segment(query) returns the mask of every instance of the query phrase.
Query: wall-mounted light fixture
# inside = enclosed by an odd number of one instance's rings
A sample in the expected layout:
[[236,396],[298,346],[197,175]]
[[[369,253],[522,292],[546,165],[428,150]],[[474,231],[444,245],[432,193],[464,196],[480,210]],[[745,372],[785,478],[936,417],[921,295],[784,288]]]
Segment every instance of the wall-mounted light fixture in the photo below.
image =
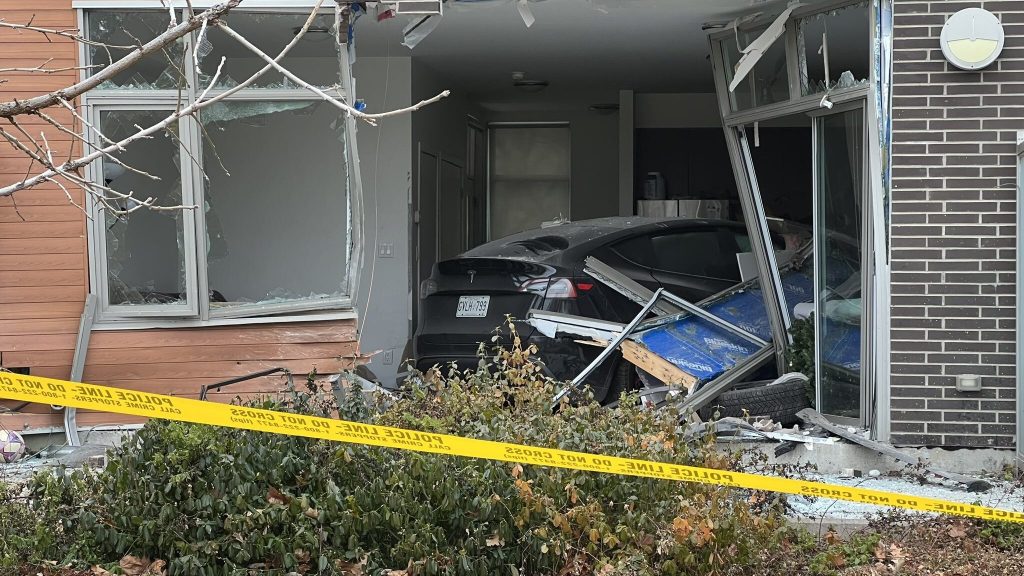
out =
[[1004,45],[1004,31],[997,17],[989,11],[979,8],[967,8],[954,13],[944,24],[940,36],[940,45],[944,56],[954,67],[971,71],[985,68],[997,59]]

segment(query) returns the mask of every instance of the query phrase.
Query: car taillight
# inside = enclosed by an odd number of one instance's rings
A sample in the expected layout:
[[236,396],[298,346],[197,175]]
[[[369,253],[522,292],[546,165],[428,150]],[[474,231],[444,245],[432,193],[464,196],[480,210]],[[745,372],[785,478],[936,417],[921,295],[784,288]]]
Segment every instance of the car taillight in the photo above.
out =
[[538,279],[527,281],[520,286],[521,291],[528,292],[551,299],[575,299],[579,295],[577,290],[584,291],[588,290],[593,287],[593,283],[578,283],[574,284],[572,280],[567,278],[553,278],[549,279]]
[[422,299],[427,297],[437,292],[438,288],[437,282],[431,279],[426,279],[421,282],[420,287],[420,298]]

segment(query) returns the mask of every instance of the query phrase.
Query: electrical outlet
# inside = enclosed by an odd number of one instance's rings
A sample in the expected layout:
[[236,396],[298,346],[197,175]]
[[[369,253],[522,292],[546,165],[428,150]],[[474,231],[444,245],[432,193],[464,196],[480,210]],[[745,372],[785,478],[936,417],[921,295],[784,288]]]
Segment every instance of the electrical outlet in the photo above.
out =
[[394,244],[391,242],[383,242],[378,245],[378,256],[382,258],[390,258],[394,257]]
[[383,354],[382,365],[392,365],[394,362],[394,349],[386,349]]

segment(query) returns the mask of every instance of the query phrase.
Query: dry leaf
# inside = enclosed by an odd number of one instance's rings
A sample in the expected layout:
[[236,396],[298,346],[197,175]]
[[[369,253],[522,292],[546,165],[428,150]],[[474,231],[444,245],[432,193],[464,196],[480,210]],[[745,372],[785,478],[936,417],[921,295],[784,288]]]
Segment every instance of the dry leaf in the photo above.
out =
[[966,536],[967,532],[962,524],[954,524],[949,528],[948,533],[950,537],[957,538],[962,538]]
[[490,537],[486,539],[485,544],[488,547],[499,547],[504,545],[504,540],[499,534],[495,534]]
[[840,552],[836,552],[828,555],[829,561],[833,567],[838,568],[843,568],[846,564],[846,559],[844,555]]
[[694,531],[688,520],[680,517],[677,517],[673,520],[671,530],[676,540],[681,543]]
[[166,574],[165,566],[167,562],[161,559],[157,559],[152,562],[147,570],[147,574],[155,576],[165,576]]
[[311,508],[307,508],[303,513],[307,517],[316,520],[319,518],[319,512],[315,509]]
[[277,489],[271,486],[268,491],[267,498],[268,502],[273,505],[278,504],[282,505],[286,504],[290,502],[291,498],[282,493]]
[[523,468],[520,464],[516,463],[512,468],[511,475],[515,478],[519,478],[523,472]]
[[112,576],[112,573],[105,569],[97,565],[92,567],[91,572],[94,576]]
[[358,563],[345,562],[338,560],[335,561],[335,567],[343,576],[363,576],[363,566],[366,564],[368,557],[364,555]]
[[825,535],[824,539],[827,545],[834,545],[838,544],[842,542],[841,538],[838,533],[830,529]]
[[140,576],[148,571],[148,569],[151,563],[148,558],[141,558],[130,555],[126,555],[119,561],[119,565],[126,576]]

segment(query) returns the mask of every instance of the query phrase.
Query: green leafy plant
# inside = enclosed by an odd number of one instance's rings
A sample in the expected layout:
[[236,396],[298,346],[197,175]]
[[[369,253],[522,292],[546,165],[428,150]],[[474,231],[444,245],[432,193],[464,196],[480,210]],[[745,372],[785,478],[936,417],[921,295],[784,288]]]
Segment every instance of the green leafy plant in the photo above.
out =
[[789,371],[802,373],[808,377],[807,392],[812,408],[815,404],[815,335],[814,318],[812,314],[809,318],[793,320],[790,332],[792,342],[785,352]]
[[[125,555],[164,560],[171,575],[323,574],[462,575],[507,574],[656,574],[717,575],[752,563],[788,536],[777,500],[762,494],[716,486],[535,467],[164,421],[151,421],[110,457],[108,467],[100,473],[82,472],[39,480],[33,489],[42,497],[28,501],[26,510],[62,524],[60,538],[28,533],[17,546],[22,559],[32,562],[77,560],[81,565],[116,562]],[[609,411],[587,398],[566,402],[553,414],[549,403],[559,384],[546,378],[511,326],[508,345],[489,352],[479,370],[436,369],[424,375],[384,411],[375,410],[355,388],[337,405],[332,395],[310,379],[303,388],[250,404],[260,407],[516,443],[719,468],[735,468],[738,457],[717,452],[710,438],[690,445],[679,440],[680,415],[671,409],[652,411],[633,400]]]

